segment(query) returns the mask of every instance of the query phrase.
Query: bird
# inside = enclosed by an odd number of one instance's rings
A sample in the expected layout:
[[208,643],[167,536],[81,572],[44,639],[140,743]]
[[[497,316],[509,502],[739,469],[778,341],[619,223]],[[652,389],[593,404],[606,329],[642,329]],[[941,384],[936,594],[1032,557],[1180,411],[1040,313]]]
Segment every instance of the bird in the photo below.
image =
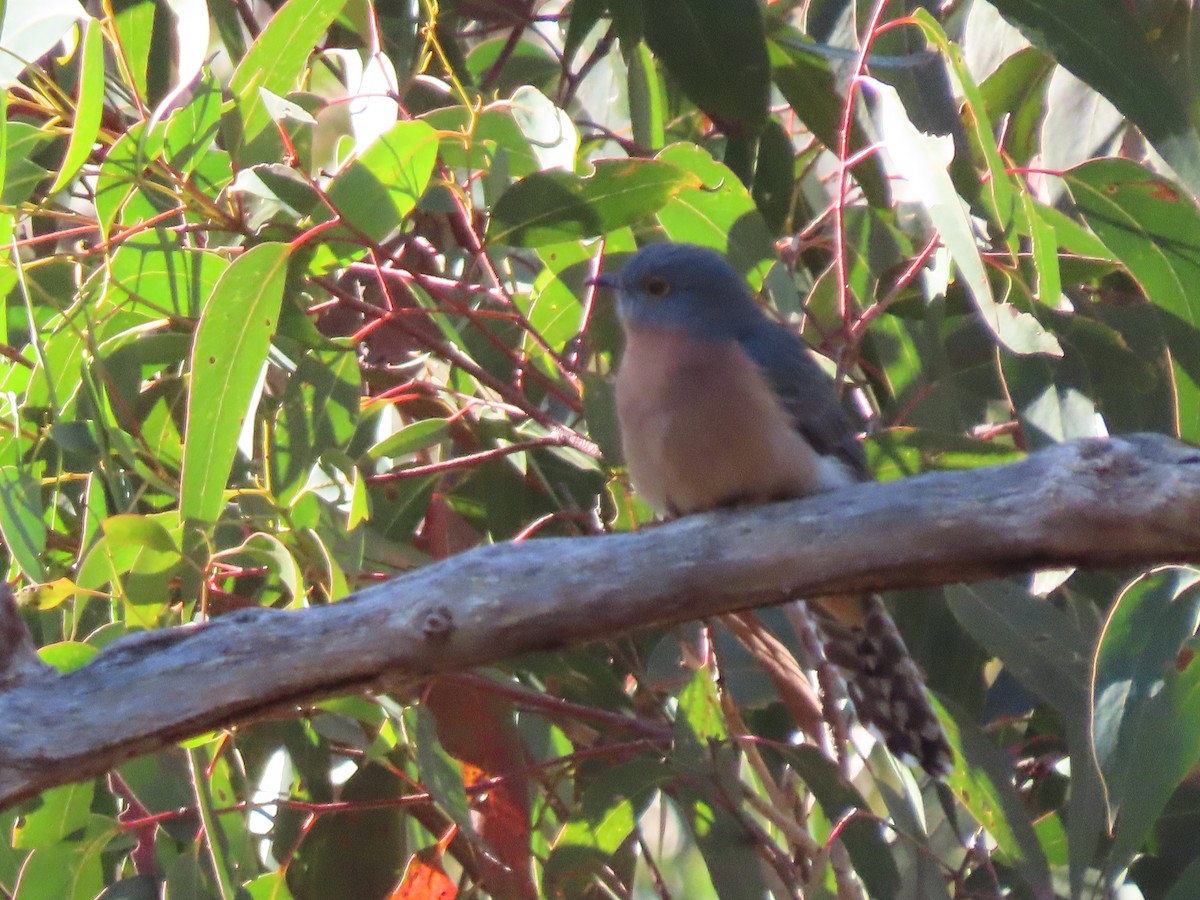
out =
[[[835,384],[798,335],[761,309],[740,274],[715,250],[686,243],[658,242],[641,247],[615,274],[603,273],[592,282],[614,291],[625,341],[614,386],[624,459],[634,488],[661,518],[671,518],[721,508],[755,505],[835,490],[873,479],[855,422],[837,395]],[[825,656],[842,671],[860,720],[879,734],[893,753],[941,778],[952,769],[953,754],[926,692],[923,678],[879,596],[869,595],[817,599],[814,604],[825,640]]]

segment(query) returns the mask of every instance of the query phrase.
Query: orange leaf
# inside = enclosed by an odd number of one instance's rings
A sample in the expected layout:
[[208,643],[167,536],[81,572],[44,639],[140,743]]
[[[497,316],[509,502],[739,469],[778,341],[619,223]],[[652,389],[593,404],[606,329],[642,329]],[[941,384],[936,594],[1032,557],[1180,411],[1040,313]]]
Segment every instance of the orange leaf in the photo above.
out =
[[445,874],[440,862],[442,851],[440,844],[419,851],[410,858],[401,881],[389,896],[389,900],[453,900],[457,895],[457,885]]

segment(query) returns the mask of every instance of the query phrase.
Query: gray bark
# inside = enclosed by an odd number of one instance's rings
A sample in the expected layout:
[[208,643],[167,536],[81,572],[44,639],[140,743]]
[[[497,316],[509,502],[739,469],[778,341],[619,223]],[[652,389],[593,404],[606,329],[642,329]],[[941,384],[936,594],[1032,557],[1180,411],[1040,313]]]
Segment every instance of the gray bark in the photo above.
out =
[[800,597],[968,581],[1048,567],[1117,567],[1200,561],[1200,451],[1152,434],[1103,441],[1091,440],[1055,446],[1011,465],[859,485],[830,494],[750,510],[709,513],[633,533],[591,538],[559,538],[480,548],[363,590],[335,604],[296,611],[245,609],[205,623],[128,637],[108,646],[89,666],[65,675],[47,673],[32,655],[24,629],[15,628],[11,595],[0,602],[0,808],[52,786],[101,774],[123,760],[195,734],[310,702],[318,697],[385,686],[495,662],[528,651],[564,648],[653,626],[664,626]]

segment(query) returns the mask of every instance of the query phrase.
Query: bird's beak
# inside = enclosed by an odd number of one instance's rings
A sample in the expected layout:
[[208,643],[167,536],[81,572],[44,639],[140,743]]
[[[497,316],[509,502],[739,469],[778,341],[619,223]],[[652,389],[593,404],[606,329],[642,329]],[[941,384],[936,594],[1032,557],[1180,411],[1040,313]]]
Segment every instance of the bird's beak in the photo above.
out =
[[612,274],[600,274],[593,278],[587,279],[585,283],[589,285],[603,288],[614,289],[618,287],[618,281],[616,276]]

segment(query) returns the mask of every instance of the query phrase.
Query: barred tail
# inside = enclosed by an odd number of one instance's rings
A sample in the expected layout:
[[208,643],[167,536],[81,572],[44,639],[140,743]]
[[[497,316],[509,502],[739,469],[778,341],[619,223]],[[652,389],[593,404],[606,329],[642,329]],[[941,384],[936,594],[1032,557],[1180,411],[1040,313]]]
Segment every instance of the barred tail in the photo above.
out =
[[[918,764],[933,777],[943,777],[952,769],[953,755],[940,723],[929,701],[922,676],[879,596],[819,600],[815,605],[823,614],[820,618],[826,639],[825,654],[846,675],[850,695],[861,721],[878,732],[891,752],[907,762]],[[847,615],[852,605],[854,614]]]

